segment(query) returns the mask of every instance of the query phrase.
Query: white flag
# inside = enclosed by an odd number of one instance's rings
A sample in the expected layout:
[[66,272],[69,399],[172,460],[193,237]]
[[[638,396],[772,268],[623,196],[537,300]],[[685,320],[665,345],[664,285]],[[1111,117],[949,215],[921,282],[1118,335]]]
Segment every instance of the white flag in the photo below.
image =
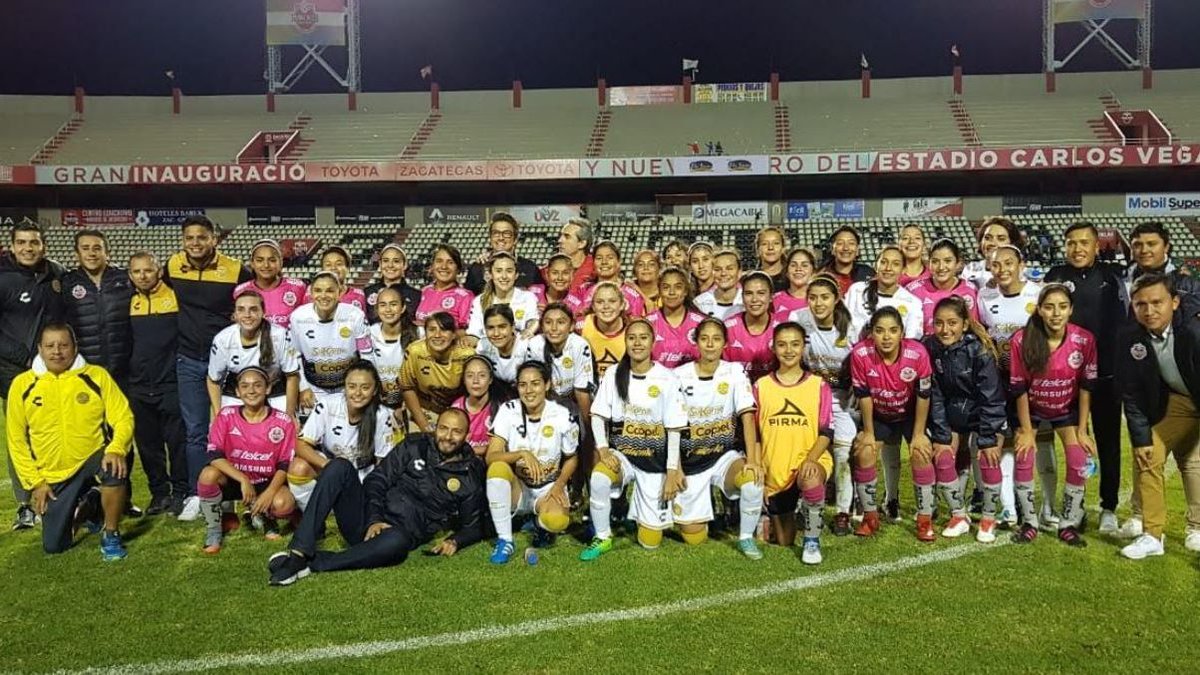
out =
[[682,70],[686,71],[689,70],[698,70],[699,61],[694,59],[688,59],[684,58],[682,61]]
[[951,53],[954,58],[960,58],[960,52],[957,44],[953,44],[951,48]]
[[420,69],[420,75],[423,79],[427,79],[432,75],[433,69],[432,65],[426,65]]
[[864,52],[861,56],[860,65],[863,70],[868,70],[870,67],[868,60]]

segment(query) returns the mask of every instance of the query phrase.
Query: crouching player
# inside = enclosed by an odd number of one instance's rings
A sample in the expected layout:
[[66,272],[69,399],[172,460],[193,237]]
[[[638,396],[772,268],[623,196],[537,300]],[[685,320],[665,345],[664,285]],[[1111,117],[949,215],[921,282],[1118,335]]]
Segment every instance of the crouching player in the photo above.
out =
[[676,492],[665,480],[667,471],[680,469],[680,433],[688,424],[677,377],[669,370],[651,359],[655,336],[651,325],[643,319],[635,319],[625,330],[625,354],[617,365],[606,371],[591,409],[593,434],[596,448],[596,463],[590,477],[590,516],[595,532],[592,542],[581,552],[580,559],[589,562],[612,549],[610,518],[612,498],[619,496],[630,482],[636,484],[629,514],[638,524],[638,541],[644,548],[654,549],[661,543],[663,531],[673,525],[669,505]]
[[[701,544],[707,537],[707,523],[713,519],[712,487],[719,487],[728,499],[739,501],[739,532],[738,549],[751,560],[761,559],[762,555],[754,541],[754,532],[761,513],[763,496],[761,454],[754,417],[754,402],[749,381],[742,365],[720,360],[727,341],[727,332],[723,321],[711,317],[700,321],[695,336],[701,360],[676,367],[673,372],[679,380],[688,418],[688,428],[682,439],[682,488],[675,498],[673,516],[684,540],[690,544]],[[668,483],[679,480],[680,471],[668,471]],[[742,438],[736,436],[740,422]]]
[[512,521],[514,515],[532,513],[536,514],[535,547],[548,546],[552,535],[565,531],[569,523],[569,499],[567,488],[576,467],[579,438],[578,422],[566,407],[546,398],[552,381],[549,367],[539,361],[526,361],[516,369],[518,399],[508,401],[499,408],[489,427],[490,438],[487,455],[488,468],[486,489],[489,507],[497,535],[496,545],[490,559],[493,564],[507,564],[514,552]]

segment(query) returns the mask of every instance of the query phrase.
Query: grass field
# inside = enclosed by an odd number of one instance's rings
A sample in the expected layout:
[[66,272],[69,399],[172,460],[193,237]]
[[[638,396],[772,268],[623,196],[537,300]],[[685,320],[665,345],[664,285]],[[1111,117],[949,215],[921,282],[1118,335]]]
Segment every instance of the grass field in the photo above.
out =
[[[1088,530],[1086,550],[1071,549],[1044,535],[1030,546],[974,544],[973,539],[919,544],[910,523],[887,526],[875,540],[824,537],[825,564],[803,567],[796,550],[767,547],[764,561],[745,561],[727,540],[690,548],[672,540],[653,553],[637,549],[628,538],[594,564],[578,563],[579,542],[561,537],[534,568],[517,559],[502,569],[487,564],[488,545],[472,546],[450,560],[415,556],[398,569],[310,576],[289,588],[267,587],[266,557],[284,546],[243,531],[231,535],[219,557],[201,555],[202,525],[160,517],[125,523],[130,556],[120,563],[102,564],[94,535],[63,556],[43,556],[37,531],[0,533],[0,671],[38,672],[95,668],[121,672],[244,671],[381,672],[767,671],[804,668],[817,672],[1196,672],[1200,658],[1200,574],[1196,555],[1182,548],[1183,502],[1177,474],[1169,479],[1170,521],[1167,556],[1136,563],[1118,557],[1119,544]],[[6,485],[0,500],[0,514],[9,519],[14,507]],[[910,483],[901,482],[906,508],[912,504]],[[1089,503],[1094,505],[1095,480],[1089,486]]]

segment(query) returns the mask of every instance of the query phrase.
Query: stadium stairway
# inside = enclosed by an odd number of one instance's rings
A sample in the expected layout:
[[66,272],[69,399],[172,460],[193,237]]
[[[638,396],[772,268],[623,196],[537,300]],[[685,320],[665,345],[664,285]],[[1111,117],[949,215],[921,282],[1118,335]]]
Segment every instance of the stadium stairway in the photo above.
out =
[[82,117],[74,116],[63,124],[38,150],[30,160],[30,164],[49,164],[59,150],[84,123]]
[[775,133],[775,148],[776,152],[785,153],[791,152],[791,136],[790,111],[787,105],[777,101],[774,107]]
[[408,159],[417,157],[420,153],[422,148],[425,144],[435,132],[443,116],[439,110],[435,109],[430,111],[400,154],[401,158]]
[[972,147],[977,147],[981,145],[977,128],[975,126],[970,114],[962,100],[958,98],[953,98],[947,101],[952,115],[965,144]]
[[608,133],[610,122],[611,124],[612,113],[608,108],[602,108],[597,113],[585,152],[586,158],[595,158],[601,156]]
[[289,130],[299,131],[300,135],[295,144],[285,152],[278,157],[278,161],[298,161],[305,155],[313,143],[311,139],[305,138],[304,132],[312,121],[312,117],[308,113],[302,112],[297,114],[296,118],[287,126]]

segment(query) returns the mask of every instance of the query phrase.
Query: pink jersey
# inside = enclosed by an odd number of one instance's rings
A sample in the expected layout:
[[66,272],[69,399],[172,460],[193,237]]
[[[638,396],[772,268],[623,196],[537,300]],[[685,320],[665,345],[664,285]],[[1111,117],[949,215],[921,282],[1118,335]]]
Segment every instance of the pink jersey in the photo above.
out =
[[864,340],[855,345],[850,356],[851,383],[858,398],[871,397],[874,417],[886,422],[898,421],[913,417],[917,397],[927,398],[931,393],[932,375],[931,361],[926,350],[920,342],[910,339],[902,339],[899,358],[892,364],[886,364],[878,353],[872,341]]
[[685,363],[698,360],[699,354],[696,344],[696,329],[705,316],[699,312],[685,310],[683,318],[677,327],[671,325],[660,310],[647,315],[646,319],[654,327],[655,341],[652,351],[652,360],[670,369]]
[[725,320],[728,335],[727,344],[723,353],[724,360],[743,364],[752,383],[770,371],[774,361],[774,355],[772,351],[772,337],[776,323],[774,319],[769,320],[765,329],[760,334],[754,334],[749,331],[744,321],[745,313],[739,313]]
[[477,455],[482,455],[486,453],[490,438],[488,429],[491,418],[491,405],[485,405],[479,412],[473,413],[467,408],[466,396],[461,396],[452,403],[451,407],[463,410],[467,413],[469,424],[465,442],[470,445]]
[[1051,354],[1044,372],[1035,375],[1028,372],[1020,354],[1024,336],[1024,329],[1017,331],[1010,340],[1011,369],[1010,376],[1010,396],[1015,398],[1027,392],[1031,416],[1039,420],[1054,420],[1070,415],[1075,408],[1081,388],[1090,390],[1097,377],[1097,354],[1094,336],[1089,331],[1074,324],[1067,324],[1062,344]]
[[974,285],[964,280],[958,279],[955,287],[949,290],[938,289],[931,278],[924,278],[905,287],[922,302],[923,316],[923,331],[926,336],[933,334],[934,330],[934,311],[938,302],[947,297],[954,296],[962,297],[966,303],[972,319],[976,322],[980,321],[978,312],[977,291]]
[[224,407],[210,425],[207,449],[209,460],[224,459],[249,478],[252,483],[257,484],[270,481],[278,470],[286,470],[293,457],[297,434],[293,419],[282,412],[273,410],[261,422],[251,423],[242,415],[242,405]]
[[913,276],[902,272],[898,279],[898,284],[903,287],[907,288],[911,285],[931,278],[931,273],[928,267],[925,267],[920,274]]
[[[348,288],[339,299],[339,303],[354,306],[366,314],[368,305],[365,293],[362,289],[354,288]],[[305,297],[305,304],[312,302],[311,292],[306,292]]]
[[422,289],[420,302],[415,315],[415,321],[422,324],[431,315],[438,312],[447,312],[454,317],[457,327],[464,329],[468,326],[472,302],[475,294],[460,286],[456,286],[442,290],[438,290],[431,284]]
[[262,296],[264,302],[265,314],[264,318],[273,325],[286,329],[289,325],[292,312],[302,304],[305,304],[308,292],[306,284],[299,280],[290,278],[281,278],[278,283],[273,289],[265,290],[258,286],[255,280],[247,281],[235,287],[233,294],[235,299],[247,291],[252,291]]
[[[566,303],[575,313],[576,318],[579,319],[590,309],[597,284],[590,284],[568,296]],[[626,312],[631,318],[645,316],[645,302],[641,293],[632,285],[625,283],[620,285],[620,290],[625,299],[627,308]]]
[[806,308],[808,305],[806,297],[795,297],[786,290],[775,293],[772,299],[773,315],[773,320],[777,323],[782,323],[788,321],[792,312]]
[[[539,310],[544,309],[546,305],[551,303],[552,301],[547,298],[546,291],[546,286],[542,284],[530,285],[527,290],[534,294],[537,300]],[[572,315],[575,316],[574,308],[569,304],[573,296],[569,293],[561,299],[553,302],[567,304],[568,307],[572,309]]]

